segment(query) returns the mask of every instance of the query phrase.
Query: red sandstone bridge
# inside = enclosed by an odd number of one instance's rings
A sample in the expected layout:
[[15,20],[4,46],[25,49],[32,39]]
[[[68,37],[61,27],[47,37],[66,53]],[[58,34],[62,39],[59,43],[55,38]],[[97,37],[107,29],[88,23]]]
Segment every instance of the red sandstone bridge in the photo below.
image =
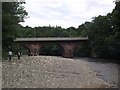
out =
[[48,43],[55,43],[59,45],[59,46],[63,48],[62,56],[68,58],[72,58],[73,56],[74,49],[82,43],[87,42],[88,41],[88,37],[46,37],[48,38],[44,37],[46,38],[16,38],[14,41],[19,43],[28,48],[28,49],[30,53],[30,54],[34,56],[35,55],[39,55],[40,53],[40,48],[44,45]]

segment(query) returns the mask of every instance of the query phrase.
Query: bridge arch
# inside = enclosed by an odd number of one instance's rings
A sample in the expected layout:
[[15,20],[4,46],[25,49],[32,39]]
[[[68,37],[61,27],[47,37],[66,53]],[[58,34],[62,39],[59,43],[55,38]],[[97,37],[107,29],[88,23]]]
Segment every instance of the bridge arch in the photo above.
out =
[[[19,44],[19,49],[17,51],[21,52],[23,55],[29,55],[30,57],[30,50],[25,44],[21,43],[19,43],[20,45]],[[17,55],[17,52],[16,53]]]
[[49,43],[57,43],[58,46],[62,47],[63,53],[62,51],[62,56],[68,58],[72,58],[73,56],[74,49],[81,43],[86,42],[88,39],[88,37],[84,37],[80,38],[81,37],[77,38],[78,37],[74,38],[67,38],[63,37],[65,38],[61,37],[56,37],[52,38],[48,37],[49,38],[18,38],[15,40],[16,42],[24,44],[24,46],[25,46],[29,49],[30,53],[32,56],[39,55],[40,54],[40,50],[42,46],[43,48],[44,44]]
[[57,56],[61,56],[63,51],[63,47],[60,47],[62,46],[58,43],[44,43],[40,49],[39,50],[39,55],[48,55]]

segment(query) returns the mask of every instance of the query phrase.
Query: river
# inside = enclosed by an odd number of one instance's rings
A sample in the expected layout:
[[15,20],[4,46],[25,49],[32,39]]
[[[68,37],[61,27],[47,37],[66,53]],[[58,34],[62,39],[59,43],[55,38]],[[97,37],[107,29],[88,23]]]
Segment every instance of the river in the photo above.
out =
[[89,67],[93,70],[94,70],[95,73],[96,71],[97,76],[98,76],[103,79],[109,83],[113,85],[114,88],[118,87],[119,84],[120,85],[119,83],[118,85],[119,82],[119,77],[118,79],[119,73],[119,68],[118,70],[119,66],[118,64],[113,62],[115,60],[103,59],[89,58],[75,58],[75,60],[80,60],[81,62],[81,60],[85,62],[86,62],[86,63],[88,66]]

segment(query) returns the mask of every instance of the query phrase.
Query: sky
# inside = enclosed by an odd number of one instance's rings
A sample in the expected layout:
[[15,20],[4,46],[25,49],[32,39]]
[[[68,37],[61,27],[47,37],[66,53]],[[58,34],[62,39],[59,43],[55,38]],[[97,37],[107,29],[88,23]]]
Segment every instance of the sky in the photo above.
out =
[[25,9],[28,13],[28,18],[24,20],[26,21],[23,23],[19,23],[23,26],[27,26],[27,25],[31,27],[46,26],[50,26],[48,25],[55,26],[61,26],[63,28],[68,28],[72,26],[76,28],[80,25],[86,22],[87,21],[91,21],[93,17],[101,15],[107,15],[107,13],[111,13],[115,6],[114,0],[25,0],[26,4],[24,5]]

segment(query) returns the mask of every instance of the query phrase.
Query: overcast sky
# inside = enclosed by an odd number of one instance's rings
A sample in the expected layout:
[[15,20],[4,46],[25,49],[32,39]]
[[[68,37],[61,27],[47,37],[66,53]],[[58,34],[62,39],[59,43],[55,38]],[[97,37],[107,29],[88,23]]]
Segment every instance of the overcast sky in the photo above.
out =
[[22,26],[26,26],[27,25],[31,27],[44,26],[50,26],[48,25],[55,26],[60,26],[64,28],[67,28],[72,26],[77,28],[78,26],[87,21],[91,21],[93,16],[94,17],[100,15],[105,15],[113,10],[115,6],[114,0],[24,0],[26,1],[25,8],[25,9],[28,13],[29,18],[25,19],[25,22],[20,24],[24,25]]

